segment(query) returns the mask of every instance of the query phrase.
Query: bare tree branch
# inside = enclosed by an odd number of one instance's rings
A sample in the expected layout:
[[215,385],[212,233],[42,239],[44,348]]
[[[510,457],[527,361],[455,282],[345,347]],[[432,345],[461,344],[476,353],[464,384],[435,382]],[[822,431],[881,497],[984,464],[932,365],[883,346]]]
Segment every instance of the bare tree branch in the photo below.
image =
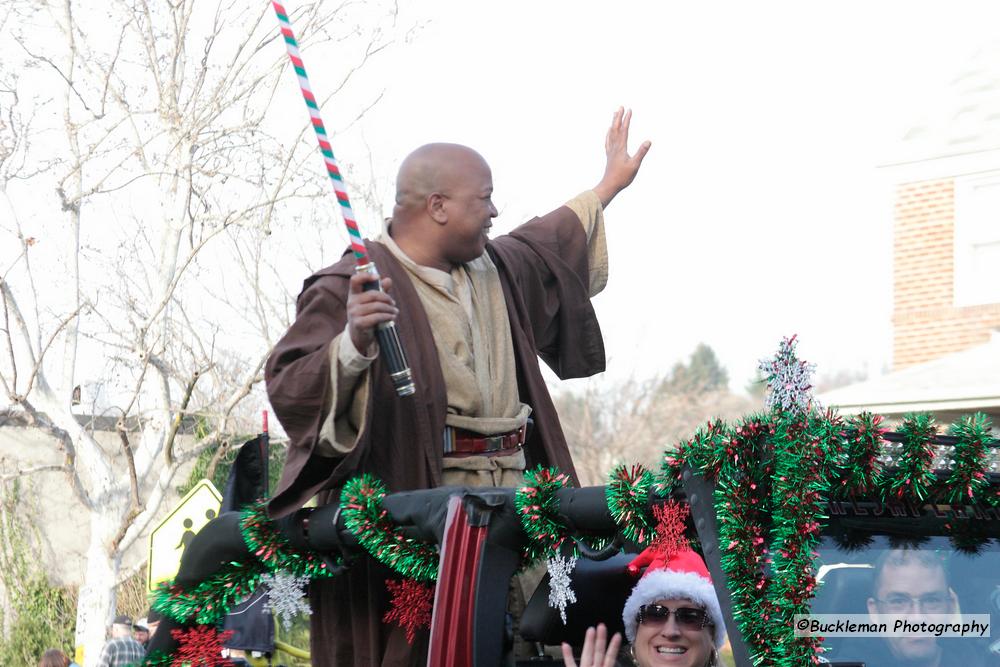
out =
[[17,377],[14,347],[10,324],[10,314],[13,314],[14,321],[21,334],[25,351],[28,356],[28,362],[34,367],[38,362],[32,346],[32,338],[27,325],[21,312],[14,294],[6,280],[0,280],[0,293],[3,297],[4,307],[5,325],[8,341],[8,350],[11,358],[12,370],[11,390],[16,394],[11,397],[16,403],[20,401],[25,395],[17,393]]
[[246,376],[244,381],[230,394],[217,418],[217,426],[212,432],[199,439],[198,443],[190,450],[177,455],[178,460],[185,460],[198,455],[194,452],[204,451],[206,445],[217,443],[225,437],[230,416],[237,405],[250,394],[254,386],[263,380],[262,370],[269,355],[269,351],[261,356],[256,364]]
[[18,402],[17,391],[17,362],[14,347],[13,339],[10,329],[10,315],[8,301],[8,295],[9,289],[6,285],[6,282],[0,279],[0,294],[3,300],[4,326],[4,331],[7,342],[6,348],[8,352],[9,358],[11,378],[9,382],[4,374],[0,374],[0,377],[3,381],[5,391],[13,402]]
[[109,545],[108,550],[110,556],[117,552],[118,546],[135,517],[139,515],[145,508],[140,498],[134,458],[125,422],[123,418],[116,423],[116,430],[119,436],[129,475],[130,495],[130,505],[121,520],[118,532]]
[[213,454],[206,469],[205,477],[208,479],[213,479],[218,465],[221,460],[231,449],[231,442],[228,438],[224,438],[221,442]]
[[79,91],[74,84],[71,77],[64,73],[62,69],[49,58],[33,52],[27,47],[19,37],[15,37],[14,40],[32,59],[45,63],[58,74],[66,83],[69,88],[87,111],[96,119],[102,118],[89,107],[86,100]]
[[7,473],[0,476],[0,480],[5,482],[15,479],[32,475],[43,472],[70,472],[66,465],[44,465],[22,469],[12,473]]
[[39,351],[37,360],[33,368],[26,387],[24,394],[29,396],[36,378],[42,371],[42,365],[45,359],[46,353],[60,332],[76,318],[84,306],[82,304],[61,320],[45,344]]
[[139,536],[146,532],[152,520],[156,517],[155,509],[160,507],[167,494],[172,488],[172,483],[180,464],[161,467],[155,483],[149,495],[145,510],[133,517],[129,525],[123,530],[119,530],[111,542],[116,545],[119,552],[123,552],[129,549]]
[[[0,279],[5,324],[0,382],[27,426],[52,437],[65,454],[65,462],[47,468],[67,473],[92,525],[90,551],[103,579],[115,580],[123,553],[156,521],[182,464],[214,448],[211,465],[215,466],[244,427],[245,413],[257,399],[273,328],[286,323],[292,297],[268,256],[267,230],[278,216],[301,216],[326,190],[320,173],[299,167],[316,156],[305,141],[289,141],[268,115],[287,61],[265,4],[250,12],[238,2],[115,0],[96,18],[73,0],[23,0],[37,11],[39,31],[6,25],[37,67],[45,93],[19,99],[15,79],[0,73],[0,96],[19,105],[0,109],[0,124],[17,125],[0,137],[0,187],[15,216],[2,215],[0,233],[23,242],[30,233],[48,241],[42,250],[18,257]],[[335,4],[311,3],[295,12],[310,46],[345,39],[345,51],[359,56],[338,69],[336,90],[344,90],[360,69],[392,41],[379,24],[363,29],[353,18],[343,31],[327,19],[361,9],[363,4],[351,1]],[[77,644],[91,646],[103,638],[103,628],[91,620],[109,614],[114,599],[97,584],[83,587]],[[90,423],[81,427],[61,387],[53,387],[52,354],[64,342],[62,385],[87,387]],[[68,145],[57,160],[37,137],[60,129],[41,108],[60,110]],[[110,443],[87,431],[117,412]],[[211,431],[191,436],[182,424],[193,415]],[[108,39],[95,39],[97,22],[120,26]],[[22,229],[17,207],[33,213]],[[45,298],[49,289],[60,289],[60,302]],[[362,116],[381,98],[377,94],[357,115]],[[12,245],[5,264],[20,250]]]
[[88,509],[94,509],[94,500],[84,486],[76,466],[76,445],[71,435],[64,429],[52,422],[50,418],[36,409],[29,401],[23,400],[19,403],[24,409],[23,415],[28,425],[42,431],[55,439],[66,456],[65,468],[72,487],[78,500]]
[[166,443],[164,449],[164,455],[167,465],[171,465],[174,461],[174,456],[173,449],[175,440],[196,385],[207,369],[199,369],[194,372],[186,385],[179,409],[177,410],[169,431],[166,438]]
[[160,313],[165,309],[170,302],[176,289],[186,270],[193,262],[202,248],[206,246],[211,239],[225,230],[229,223],[227,222],[217,228],[206,238],[201,241],[188,255],[174,273],[172,279],[164,290],[159,302],[147,316],[141,328],[142,334],[146,333]]

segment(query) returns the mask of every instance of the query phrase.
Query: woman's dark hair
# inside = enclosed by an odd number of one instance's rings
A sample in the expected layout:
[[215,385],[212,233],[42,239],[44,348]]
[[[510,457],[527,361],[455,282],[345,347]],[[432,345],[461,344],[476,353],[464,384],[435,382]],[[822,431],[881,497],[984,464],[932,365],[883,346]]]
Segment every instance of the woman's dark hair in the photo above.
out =
[[70,661],[65,653],[58,649],[48,649],[42,656],[37,667],[69,667]]

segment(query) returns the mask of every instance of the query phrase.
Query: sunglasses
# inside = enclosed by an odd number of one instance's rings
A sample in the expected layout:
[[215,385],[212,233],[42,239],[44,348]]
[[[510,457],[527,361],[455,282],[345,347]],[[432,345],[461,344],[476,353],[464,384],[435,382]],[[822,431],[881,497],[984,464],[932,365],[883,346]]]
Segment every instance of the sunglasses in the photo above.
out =
[[704,627],[711,624],[709,617],[706,611],[700,608],[682,607],[672,611],[669,607],[657,604],[651,604],[640,607],[637,617],[638,624],[662,624],[667,622],[672,613],[678,627],[687,630],[699,630]]

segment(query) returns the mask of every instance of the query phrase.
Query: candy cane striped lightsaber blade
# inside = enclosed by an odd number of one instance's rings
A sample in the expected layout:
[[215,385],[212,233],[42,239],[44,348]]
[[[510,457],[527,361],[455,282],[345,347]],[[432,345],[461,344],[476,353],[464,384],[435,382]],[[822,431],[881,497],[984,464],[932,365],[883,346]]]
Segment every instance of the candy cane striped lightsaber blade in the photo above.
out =
[[[369,259],[359,227],[348,197],[346,185],[334,155],[316,99],[312,91],[287,12],[280,2],[272,1],[272,5],[277,16],[290,59],[297,76],[301,92],[309,112],[328,174],[331,180],[349,235],[351,247],[356,259],[356,271],[377,275],[375,266]],[[381,355],[386,363],[393,384],[398,395],[407,396],[415,393],[415,387],[405,354],[400,343],[397,331],[393,321],[378,326],[376,333]],[[380,281],[372,280],[365,283],[365,291],[381,290]]]
[[287,49],[288,54],[297,76],[301,92],[309,112],[328,174],[330,178],[348,230],[352,250],[359,266],[368,262],[366,249],[347,193],[347,189],[329,141],[316,99],[312,91],[287,12],[279,2],[272,2]]

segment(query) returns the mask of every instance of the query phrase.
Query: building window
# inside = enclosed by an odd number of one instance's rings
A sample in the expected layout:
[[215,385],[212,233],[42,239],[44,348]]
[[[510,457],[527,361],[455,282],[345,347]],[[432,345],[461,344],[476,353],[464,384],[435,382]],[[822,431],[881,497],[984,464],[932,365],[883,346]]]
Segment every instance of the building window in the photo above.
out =
[[991,172],[984,175],[963,178],[956,182],[955,199],[955,212],[954,293],[956,306],[965,306],[1000,303],[1000,172]]

